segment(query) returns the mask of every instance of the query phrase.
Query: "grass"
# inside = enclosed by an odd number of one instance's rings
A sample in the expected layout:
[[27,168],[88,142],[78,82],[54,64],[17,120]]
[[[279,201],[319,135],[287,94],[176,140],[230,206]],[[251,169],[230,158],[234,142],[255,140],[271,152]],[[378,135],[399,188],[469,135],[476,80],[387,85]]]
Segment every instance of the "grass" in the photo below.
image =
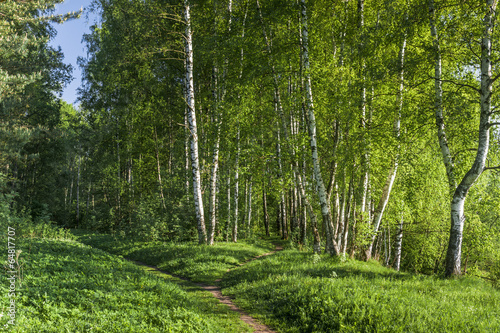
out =
[[[26,239],[16,247],[24,251],[20,257],[24,259],[20,293],[16,301],[17,332],[250,332],[250,328],[239,320],[239,314],[231,312],[210,295],[193,284],[145,267],[139,267],[119,257],[138,260],[197,282],[211,283],[222,277],[223,293],[235,296],[235,302],[246,311],[282,332],[304,333],[315,332],[500,332],[500,291],[478,278],[465,278],[445,280],[436,277],[394,272],[375,262],[342,261],[325,255],[319,256],[290,249],[238,266],[248,259],[272,250],[274,246],[268,241],[259,240],[236,243],[219,243],[212,247],[193,243],[144,242],[78,231],[76,238],[87,245],[71,240]],[[7,287],[5,283],[0,286],[3,304],[8,304]],[[0,329],[7,320],[4,316],[0,321]]]
[[[103,251],[69,240],[33,239],[19,241],[15,247],[22,250],[19,261],[22,271],[17,287],[15,328],[10,327],[7,331],[18,332],[143,332],[250,332],[250,328],[239,319],[239,315],[222,306],[207,292],[202,291],[185,282],[160,273],[150,274],[133,264]],[[4,283],[0,284],[0,294],[2,298],[3,315],[0,319],[0,330],[6,325],[9,300],[8,295],[8,284],[4,278]]]
[[481,280],[470,278],[445,280],[433,277],[400,273],[383,267],[375,262],[339,261],[326,256],[315,256],[294,250],[285,251],[251,262],[228,273],[222,282],[223,292],[235,297],[236,303],[249,312],[282,332],[443,332],[500,332],[500,292]]
[[171,273],[188,278],[193,281],[209,284],[213,284],[215,280],[220,278],[230,269],[234,268],[244,261],[274,249],[274,245],[267,241],[262,240],[244,241],[236,243],[217,243],[213,246],[202,245],[192,242],[175,243],[171,242],[148,242],[131,240],[121,237],[79,231],[75,233],[81,242],[117,255],[130,259],[140,261]]

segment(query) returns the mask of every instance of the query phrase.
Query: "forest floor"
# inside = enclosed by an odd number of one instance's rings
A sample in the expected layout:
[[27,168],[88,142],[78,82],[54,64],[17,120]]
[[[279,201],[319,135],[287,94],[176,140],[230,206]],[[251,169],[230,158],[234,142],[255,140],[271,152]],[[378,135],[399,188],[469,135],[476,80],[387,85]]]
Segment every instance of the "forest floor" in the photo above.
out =
[[332,332],[471,332],[500,332],[500,291],[481,279],[472,277],[452,279],[401,272],[385,267],[376,261],[364,262],[322,254],[318,255],[294,248],[294,244],[274,238],[268,239],[249,239],[236,243],[219,242],[213,246],[199,245],[194,242],[177,242],[141,241],[118,236],[89,233],[78,235],[78,241],[123,258],[140,262],[143,268],[188,290],[194,298],[202,297],[212,300],[219,319],[223,311],[228,311],[234,319],[219,332],[272,332],[295,333]]
[[[254,333],[278,333],[266,325],[263,324],[235,305],[230,296],[223,296],[220,284],[223,278],[216,279],[214,284],[210,285],[204,283],[194,282],[187,278],[162,270],[155,266],[144,263],[143,262],[126,258],[127,259],[140,266],[144,267],[149,271],[155,271],[175,277],[181,280],[191,282],[200,288],[211,293],[221,303],[228,306],[229,309],[239,314],[242,321],[250,326],[254,331]],[[237,266],[242,266],[250,262],[266,256],[268,256],[283,250],[282,246],[275,244],[275,250],[262,254],[246,260]],[[227,272],[232,271],[229,268]]]

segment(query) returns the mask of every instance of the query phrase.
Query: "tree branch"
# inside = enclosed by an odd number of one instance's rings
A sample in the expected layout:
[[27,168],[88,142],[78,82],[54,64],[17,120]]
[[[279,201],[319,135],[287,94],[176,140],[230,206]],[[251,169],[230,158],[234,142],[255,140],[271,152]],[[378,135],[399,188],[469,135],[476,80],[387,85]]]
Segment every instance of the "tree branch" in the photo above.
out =
[[[479,93],[480,93],[480,89],[477,88],[471,85],[462,83],[459,83],[452,80],[441,79],[440,81],[443,82],[447,83],[451,83],[458,86],[462,87],[466,87],[470,88]],[[432,76],[429,77],[434,78],[432,79],[436,80],[436,77]]]
[[490,170],[496,170],[500,171],[500,166],[495,166],[497,167],[487,167],[483,168],[483,171]]

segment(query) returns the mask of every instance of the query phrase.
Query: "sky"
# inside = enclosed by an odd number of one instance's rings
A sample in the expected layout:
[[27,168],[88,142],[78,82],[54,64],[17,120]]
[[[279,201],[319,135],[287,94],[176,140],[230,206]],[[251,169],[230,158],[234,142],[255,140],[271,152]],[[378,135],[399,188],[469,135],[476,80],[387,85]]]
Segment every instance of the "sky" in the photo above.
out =
[[56,10],[55,14],[62,14],[74,11],[79,11],[82,7],[84,11],[79,19],[64,22],[63,24],[54,24],[54,27],[57,31],[57,35],[50,43],[54,48],[60,46],[65,56],[64,63],[73,65],[73,81],[67,85],[63,92],[62,99],[71,104],[77,104],[77,89],[81,83],[81,71],[77,64],[77,57],[86,57],[86,52],[82,39],[83,33],[90,33],[90,26],[94,24],[96,16],[88,11],[84,8],[90,5],[91,0],[65,0],[64,3],[56,5]]

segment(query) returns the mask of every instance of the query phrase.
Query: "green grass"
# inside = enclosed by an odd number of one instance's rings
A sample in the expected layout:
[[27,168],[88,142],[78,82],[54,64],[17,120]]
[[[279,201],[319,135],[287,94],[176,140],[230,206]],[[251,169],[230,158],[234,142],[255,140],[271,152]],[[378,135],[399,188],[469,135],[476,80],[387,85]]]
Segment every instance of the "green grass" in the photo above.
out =
[[122,237],[84,232],[75,232],[81,242],[117,255],[130,259],[140,261],[171,273],[191,279],[192,281],[213,284],[215,280],[222,277],[227,271],[248,259],[270,251],[276,247],[269,242],[263,240],[245,241],[234,243],[217,243],[213,246],[202,245],[192,242],[175,243],[171,242],[148,242],[131,240]]
[[[163,274],[151,274],[131,263],[100,250],[72,241],[56,240],[28,239],[15,244],[16,248],[22,250],[20,261],[22,268],[22,279],[18,279],[16,303],[16,326],[7,330],[13,332],[107,332],[215,332],[249,332],[250,328],[239,319],[239,315],[230,311],[226,307],[221,305],[208,293],[187,283]],[[8,284],[5,277],[0,285],[0,293],[3,316],[0,320],[0,330],[7,323],[8,291]]]
[[326,256],[316,256],[293,250],[287,250],[247,264],[228,273],[222,282],[223,293],[235,296],[237,304],[257,317],[283,332],[444,332],[500,332],[500,292],[481,280],[469,278],[446,280],[433,277],[399,273],[383,267],[374,261],[368,263],[352,261],[342,263]]

